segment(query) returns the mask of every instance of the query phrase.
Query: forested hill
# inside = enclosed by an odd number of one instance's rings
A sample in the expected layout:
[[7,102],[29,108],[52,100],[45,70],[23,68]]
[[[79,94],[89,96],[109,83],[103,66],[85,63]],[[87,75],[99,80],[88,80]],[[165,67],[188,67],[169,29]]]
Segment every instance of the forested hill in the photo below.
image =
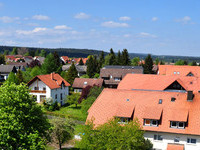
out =
[[[44,49],[47,53],[54,52],[56,51],[59,55],[60,56],[78,57],[87,57],[89,55],[100,55],[101,51],[101,50],[84,49],[66,48],[40,48],[30,47],[26,47],[26,50],[27,48],[29,52],[33,51],[40,50]],[[11,52],[12,51],[14,47],[12,46],[0,46],[0,53],[4,53],[5,50],[7,50]],[[15,47],[18,48],[22,48],[20,47]],[[105,51],[105,55],[107,54]]]
[[[100,55],[101,51],[102,50],[85,49],[67,48],[40,48],[30,47],[26,47],[26,50],[27,48],[29,52],[33,51],[40,50],[44,49],[48,53],[56,51],[60,56],[78,57],[87,57],[89,55]],[[155,61],[156,58],[159,58],[159,60],[162,60],[166,62],[177,62],[175,61],[182,59],[180,60],[185,60],[189,62],[196,61],[196,62],[200,62],[200,57],[195,57],[183,56],[179,56],[161,55],[152,55],[152,57]],[[144,58],[148,55],[147,54],[137,53],[129,53],[129,55],[131,59],[135,57],[139,57],[141,59],[146,59]],[[5,50],[12,51],[14,47],[12,46],[0,46],[0,53],[4,53]],[[106,55],[109,53],[104,51],[105,55]],[[21,47],[16,47],[19,48],[23,48]]]

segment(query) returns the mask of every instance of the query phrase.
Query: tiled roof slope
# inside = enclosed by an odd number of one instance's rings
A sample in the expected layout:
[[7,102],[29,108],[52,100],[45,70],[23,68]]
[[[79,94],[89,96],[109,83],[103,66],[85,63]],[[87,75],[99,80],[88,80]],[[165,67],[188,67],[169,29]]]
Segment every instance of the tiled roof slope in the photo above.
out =
[[96,85],[97,86],[101,87],[103,83],[103,79],[97,79],[83,78],[75,78],[74,82],[72,86],[74,88],[84,88],[89,85],[92,86]]
[[118,89],[123,89],[130,90],[134,89],[143,90],[143,89],[150,90],[162,90],[166,89],[169,85],[176,81],[184,87],[187,91],[191,90],[195,92],[198,92],[200,89],[200,78],[196,77],[175,76],[167,76],[159,75],[141,74],[127,74],[119,84],[118,87]]
[[[88,115],[87,120],[94,119],[94,123],[96,126],[104,123],[115,116],[125,117],[130,116],[130,112],[132,112],[134,118],[138,118],[142,126],[143,124],[143,119],[154,119],[162,118],[161,123],[158,127],[143,126],[143,130],[150,131],[164,132],[184,134],[189,134],[200,135],[200,128],[199,130],[200,122],[200,108],[199,110],[200,104],[200,93],[196,93],[194,97],[193,101],[187,101],[187,93],[182,92],[154,91],[145,91],[131,90],[109,89],[104,89],[103,91],[97,99],[93,104],[88,111]],[[174,121],[172,120],[183,121],[188,120],[188,126],[185,127],[185,129],[180,129],[170,128],[170,121]],[[171,102],[172,97],[176,98],[175,102]],[[159,104],[159,99],[162,99],[162,104]],[[123,112],[120,115],[119,112]]]
[[37,79],[38,79],[45,83],[50,89],[54,89],[59,88],[61,87],[61,83],[64,83],[65,86],[70,86],[70,84],[62,78],[59,74],[53,73],[45,75],[39,75],[35,77],[30,81],[28,82],[28,86],[29,85],[35,81]]
[[[170,65],[158,65],[158,74],[161,75],[171,75],[182,76],[186,76],[191,72],[194,76],[199,77],[200,77],[200,67],[198,66],[186,66]],[[173,73],[176,72],[176,74]]]
[[140,66],[134,66],[136,67],[132,66],[106,66],[100,70],[100,77],[108,77],[112,76],[114,79],[114,77],[123,78],[127,73],[142,74],[143,74],[143,68]]

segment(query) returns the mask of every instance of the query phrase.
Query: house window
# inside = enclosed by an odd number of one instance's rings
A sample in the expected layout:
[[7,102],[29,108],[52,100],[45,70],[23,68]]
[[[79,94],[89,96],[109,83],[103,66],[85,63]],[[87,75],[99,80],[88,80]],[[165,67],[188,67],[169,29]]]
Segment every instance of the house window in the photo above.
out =
[[176,74],[176,72],[173,73]]
[[175,102],[176,98],[172,97],[171,100],[171,102]]
[[111,80],[112,79],[112,75],[110,75]]
[[62,100],[62,92],[60,95],[60,100]]
[[43,91],[46,91],[46,87],[43,87]]
[[130,120],[130,118],[119,117],[121,118],[118,119],[120,119],[118,123],[121,124],[127,124]]
[[181,72],[177,72],[178,76],[180,73]]
[[115,77],[114,80],[116,81],[120,81],[122,79]]
[[40,102],[44,102],[46,100],[46,96],[42,95],[40,95]]
[[163,139],[162,135],[156,135],[158,134],[154,135],[154,140],[157,140],[162,141]]
[[84,85],[87,85],[87,82],[84,82]]
[[39,87],[34,87],[34,90],[39,90]]
[[144,125],[147,126],[158,126],[158,120],[144,119]]
[[187,143],[197,144],[196,143],[196,139],[192,138],[187,138]]
[[178,138],[177,136],[175,139],[174,137],[174,142],[179,142],[180,140],[179,136]]
[[57,99],[57,94],[55,94],[55,99]]
[[185,128],[185,122],[181,122],[171,121],[170,127],[172,128],[176,128],[183,129]]
[[162,104],[162,99],[159,99],[159,104]]

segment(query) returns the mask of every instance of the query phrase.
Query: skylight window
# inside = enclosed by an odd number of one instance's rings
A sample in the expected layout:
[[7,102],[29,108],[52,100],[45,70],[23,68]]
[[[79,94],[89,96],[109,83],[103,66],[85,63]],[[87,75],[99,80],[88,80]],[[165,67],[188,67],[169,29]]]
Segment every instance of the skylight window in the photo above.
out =
[[171,97],[171,102],[175,102],[176,98],[175,97]]
[[84,82],[84,85],[87,85],[87,82]]
[[159,104],[162,104],[162,99],[159,99]]

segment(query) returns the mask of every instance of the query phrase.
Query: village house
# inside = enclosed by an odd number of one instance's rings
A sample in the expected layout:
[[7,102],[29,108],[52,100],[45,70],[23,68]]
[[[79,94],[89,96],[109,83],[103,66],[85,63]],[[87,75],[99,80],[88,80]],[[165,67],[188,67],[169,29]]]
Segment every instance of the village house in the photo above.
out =
[[95,86],[102,87],[103,83],[103,79],[98,79],[84,78],[75,78],[75,79],[72,86],[74,88],[74,92],[77,93],[81,93],[83,88],[88,87],[86,86],[91,86],[91,87]]
[[200,150],[200,118],[198,114],[200,114],[200,92],[200,79],[195,77],[169,76],[157,75],[131,74],[127,74],[120,83],[117,89],[104,89],[88,111],[87,121],[93,119],[95,126],[97,126],[106,123],[110,119],[116,117],[120,119],[119,123],[124,124],[131,120],[137,118],[145,132],[144,137],[150,140],[153,144],[153,149],[168,150]]
[[66,102],[64,101],[67,95],[69,95],[69,88],[70,84],[62,78],[59,74],[53,73],[50,74],[44,75],[39,75],[35,77],[30,81],[29,80],[28,85],[31,91],[30,90],[30,94],[36,96],[37,100],[38,104],[39,103],[43,102],[47,98],[52,98],[54,103],[56,101],[62,105]]
[[67,56],[61,56],[60,58],[63,64],[66,64],[71,62],[71,59]]
[[17,73],[17,70],[15,66],[13,65],[0,65],[0,81],[4,81],[9,77],[7,76],[11,73],[9,72]]
[[[76,69],[78,73],[78,75],[79,77],[86,74],[87,68],[87,66],[83,65],[75,65]],[[69,65],[64,65],[62,66],[62,70],[67,72],[71,66],[71,64],[67,64]]]
[[200,77],[200,67],[198,66],[192,66],[184,65],[186,66],[172,65],[158,65],[158,73],[156,74],[161,75],[170,75],[185,76],[191,76]]
[[135,74],[143,74],[143,67],[141,66],[107,66],[103,67],[100,71],[100,76],[104,81],[104,87],[109,88],[117,88],[117,87],[119,83],[123,78],[126,74],[130,73]]
[[18,72],[18,70],[25,71],[25,69],[29,66],[28,63],[24,62],[10,62],[7,64],[15,66],[17,70]]

